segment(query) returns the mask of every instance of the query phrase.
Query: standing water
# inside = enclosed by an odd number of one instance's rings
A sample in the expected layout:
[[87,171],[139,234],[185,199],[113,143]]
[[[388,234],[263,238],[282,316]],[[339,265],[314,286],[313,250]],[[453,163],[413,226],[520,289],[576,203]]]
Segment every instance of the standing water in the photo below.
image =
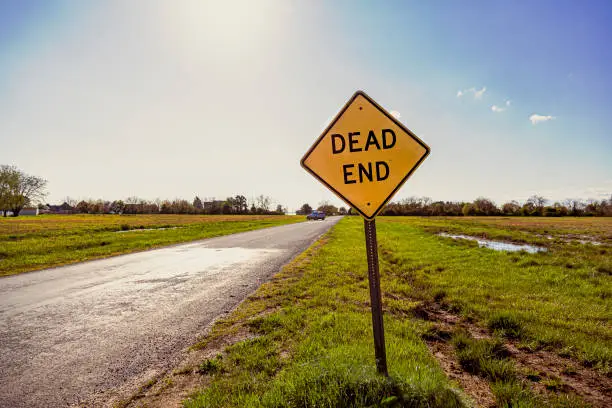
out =
[[507,251],[512,252],[525,251],[529,253],[545,252],[548,249],[541,247],[525,244],[515,244],[498,241],[496,241],[480,238],[464,235],[457,235],[445,233],[440,233],[437,235],[441,236],[456,239],[462,239],[474,241],[478,241],[479,247],[484,247],[495,250],[500,251]]

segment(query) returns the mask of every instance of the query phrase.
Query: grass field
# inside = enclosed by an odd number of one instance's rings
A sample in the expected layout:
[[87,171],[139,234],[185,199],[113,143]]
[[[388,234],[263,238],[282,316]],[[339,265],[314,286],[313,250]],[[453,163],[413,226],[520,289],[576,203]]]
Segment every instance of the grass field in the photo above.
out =
[[13,274],[147,249],[172,244],[302,221],[304,217],[294,216],[263,216],[235,215],[229,216],[165,215],[47,215],[34,217],[0,218],[0,276]]
[[[415,291],[411,294],[425,301],[434,298],[462,314],[486,323],[499,316],[506,316],[522,328],[514,337],[520,338],[523,346],[535,348],[547,347],[559,349],[580,359],[584,363],[609,373],[612,360],[611,304],[612,290],[612,219],[564,220],[541,222],[541,220],[461,219],[424,220],[424,219],[388,219],[381,223],[381,249],[390,269],[402,272],[405,267],[410,269]],[[511,241],[524,242],[546,247],[548,251],[535,254],[502,252],[478,247],[473,242],[439,237],[433,234],[440,231]],[[589,236],[602,244],[581,243],[575,240],[585,241]]]
[[[229,317],[219,321],[195,349],[207,351],[210,358],[172,374],[176,382],[182,376],[202,376],[207,386],[183,402],[186,407],[457,407],[476,405],[506,407],[606,407],[612,396],[612,378],[610,371],[612,345],[611,306],[612,283],[610,274],[612,219],[381,218],[377,220],[388,362],[391,379],[376,375],[372,339],[367,274],[362,219],[349,216],[336,225],[332,231],[248,299]],[[442,231],[542,245],[549,251],[535,254],[501,252],[478,247],[476,243],[437,236]],[[595,238],[601,245],[576,242]]]

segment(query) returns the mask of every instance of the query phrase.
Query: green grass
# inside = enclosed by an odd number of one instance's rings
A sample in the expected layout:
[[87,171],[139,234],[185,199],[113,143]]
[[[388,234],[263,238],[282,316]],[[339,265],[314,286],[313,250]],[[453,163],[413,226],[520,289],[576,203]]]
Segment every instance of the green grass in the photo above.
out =
[[208,359],[201,363],[197,370],[198,373],[203,375],[210,374],[215,374],[222,371],[223,367],[221,358],[221,355],[219,355],[213,359]]
[[486,339],[476,340],[471,338],[463,333],[458,333],[452,340],[455,347],[459,363],[463,367],[465,371],[484,377],[491,381],[495,382],[502,381],[506,382],[515,380],[516,376],[513,364],[507,360],[508,352],[499,340],[490,340]]
[[516,338],[522,337],[524,333],[521,321],[513,314],[506,312],[495,312],[489,318],[487,324],[489,329],[493,332],[503,337]]
[[[413,283],[405,295],[437,303],[478,322],[501,335],[520,340],[525,347],[551,349],[577,359],[583,363],[609,374],[612,361],[612,301],[612,276],[598,271],[610,269],[612,262],[612,248],[606,244],[599,246],[563,242],[561,238],[567,235],[568,227],[564,224],[556,230],[554,223],[549,222],[542,227],[531,219],[521,220],[444,219],[404,218],[385,218],[378,221],[379,243],[384,261],[392,271]],[[479,247],[473,242],[441,237],[434,233],[443,231],[547,245],[548,252],[534,254],[501,252]],[[587,222],[581,231],[574,219],[571,231],[583,235],[591,232],[605,243],[612,230],[612,219],[597,220],[596,229]],[[382,287],[388,291],[398,290],[393,282],[383,280]],[[537,236],[545,234],[553,236],[552,240]],[[519,225],[521,221],[525,223],[524,229]]]
[[0,276],[13,274],[153,248],[178,243],[302,221],[304,217],[292,216],[206,216],[184,215],[145,215],[141,216],[101,215],[78,215],[68,216],[54,215],[33,217],[5,218],[0,217]]
[[[390,379],[378,375],[375,370],[366,261],[362,219],[349,216],[339,222],[321,241],[288,266],[270,282],[265,284],[230,316],[217,322],[212,331],[195,348],[214,347],[221,339],[250,332],[250,337],[226,348],[209,373],[210,385],[183,402],[185,407],[370,407],[396,406],[423,407],[463,407],[471,404],[444,374],[422,339],[453,341],[461,368],[489,380],[498,407],[586,407],[579,398],[564,392],[555,380],[546,379],[547,395],[535,393],[524,373],[518,371],[503,344],[505,338],[533,347],[546,347],[568,355],[605,373],[610,373],[610,300],[601,293],[610,293],[610,275],[592,272],[609,261],[605,246],[578,245],[544,238],[550,251],[542,254],[504,253],[433,235],[436,231],[477,232],[530,241],[535,233],[497,224],[479,224],[478,220],[460,220],[412,218],[378,218],[378,226],[386,342]],[[446,333],[424,319],[423,307],[433,302],[488,329],[497,338],[476,340],[462,333]],[[597,223],[598,233],[605,237],[607,224]],[[547,233],[554,233],[554,224],[546,224]],[[568,226],[564,225],[559,234],[566,234]],[[581,230],[574,222],[572,231]]]
[[420,337],[426,326],[422,322],[388,314],[384,318],[390,379],[377,374],[374,357],[365,254],[361,224],[345,219],[325,237],[326,245],[316,245],[278,275],[272,282],[265,284],[230,317],[219,322],[208,337],[196,347],[207,347],[221,337],[239,332],[240,328],[248,328],[254,337],[228,347],[224,352],[222,374],[212,374],[212,385],[183,402],[186,407],[387,407],[402,406],[425,407],[460,407],[467,406],[459,391],[446,377]]

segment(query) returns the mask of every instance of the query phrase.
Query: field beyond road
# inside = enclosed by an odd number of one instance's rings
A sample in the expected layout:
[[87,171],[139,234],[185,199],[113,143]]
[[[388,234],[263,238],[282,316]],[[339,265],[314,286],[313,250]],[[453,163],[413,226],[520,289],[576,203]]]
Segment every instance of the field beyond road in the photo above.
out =
[[179,215],[158,214],[154,215],[47,215],[32,217],[0,218],[0,276],[8,275],[148,249],[173,244],[303,221],[302,216],[252,215]]
[[[612,302],[612,219],[474,218],[378,217],[377,222],[387,351],[390,381],[375,373],[363,224],[360,217],[345,217],[320,241],[261,288],[228,317],[217,322],[212,330],[194,349],[203,356],[198,363],[181,367],[134,398],[132,406],[162,406],[182,392],[185,407],[469,407],[607,407],[612,397]],[[536,245],[546,250],[537,253],[499,251],[480,246],[474,241],[449,238],[439,233],[468,235],[511,243]],[[195,394],[181,388],[181,383],[202,385]]]

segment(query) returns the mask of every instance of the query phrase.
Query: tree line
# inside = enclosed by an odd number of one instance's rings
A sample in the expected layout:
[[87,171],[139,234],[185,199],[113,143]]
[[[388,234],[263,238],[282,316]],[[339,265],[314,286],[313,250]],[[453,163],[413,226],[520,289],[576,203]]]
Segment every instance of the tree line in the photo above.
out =
[[136,197],[130,197],[124,200],[107,201],[103,200],[77,200],[67,197],[61,206],[42,205],[38,207],[43,210],[49,209],[53,212],[99,214],[245,214],[268,215],[282,215],[287,213],[287,209],[280,204],[273,208],[271,197],[261,195],[249,200],[243,195],[237,195],[233,197],[228,197],[224,200],[218,200],[214,199],[204,200],[197,196],[191,201],[183,199],[167,200],[148,200]]
[[249,200],[243,195],[228,197],[224,200],[208,199],[203,200],[197,196],[191,202],[183,199],[167,200],[147,200],[136,197],[130,197],[124,200],[77,200],[67,197],[61,205],[45,204],[47,180],[28,174],[14,166],[0,165],[0,213],[6,217],[9,213],[13,216],[18,216],[23,208],[36,206],[43,212],[67,214],[78,213],[103,214],[249,214],[265,215],[287,214],[287,209],[280,204],[273,206],[271,197],[260,195]]
[[[349,208],[348,210],[344,207],[337,207],[333,205],[326,201],[320,203],[316,210],[323,212],[327,215],[350,215],[352,210],[356,215],[358,213]],[[307,202],[300,207],[300,209],[296,210],[296,215],[307,215],[313,212],[314,210]]]
[[[287,214],[287,208],[279,204],[274,207],[270,196],[260,195],[249,200],[243,195],[228,197],[224,200],[202,199],[197,196],[191,202],[183,199],[167,200],[147,200],[136,197],[130,197],[125,200],[106,201],[102,200],[75,200],[67,197],[61,205],[42,204],[46,194],[47,181],[43,178],[27,174],[14,166],[0,165],[0,211],[5,217],[9,212],[14,216],[18,216],[22,209],[37,205],[44,212],[60,213],[127,214]],[[480,197],[471,202],[434,201],[427,197],[411,197],[387,204],[379,215],[394,216],[408,215],[421,216],[492,216],[496,215],[513,216],[612,216],[612,194],[609,199],[595,200],[568,199],[553,202],[540,195],[533,195],[522,204],[515,200],[510,201],[498,206],[489,198]],[[330,215],[357,215],[353,208],[337,207],[325,201],[319,204],[316,209]],[[305,215],[313,212],[313,207],[306,203],[295,213]]]
[[[379,214],[385,216],[547,216],[551,217],[568,216],[612,216],[612,194],[609,199],[595,200],[568,199],[561,201],[552,202],[541,195],[533,195],[522,204],[515,200],[510,201],[498,206],[489,198],[480,197],[471,202],[434,201],[427,197],[411,197],[387,204]],[[356,211],[350,207],[347,211],[344,207],[338,208],[324,201],[317,207],[317,211],[323,211],[328,215],[357,215]],[[313,209],[307,202],[295,213],[302,214],[309,214]]]
[[600,200],[590,199],[586,200],[576,199],[569,199],[553,202],[540,195],[533,195],[522,204],[515,200],[510,201],[498,206],[489,198],[480,197],[472,202],[465,202],[433,201],[427,197],[419,198],[413,197],[389,204],[383,209],[382,215],[403,215],[448,216],[545,216],[553,217],[558,216],[612,216],[612,194],[609,200],[604,199]]

